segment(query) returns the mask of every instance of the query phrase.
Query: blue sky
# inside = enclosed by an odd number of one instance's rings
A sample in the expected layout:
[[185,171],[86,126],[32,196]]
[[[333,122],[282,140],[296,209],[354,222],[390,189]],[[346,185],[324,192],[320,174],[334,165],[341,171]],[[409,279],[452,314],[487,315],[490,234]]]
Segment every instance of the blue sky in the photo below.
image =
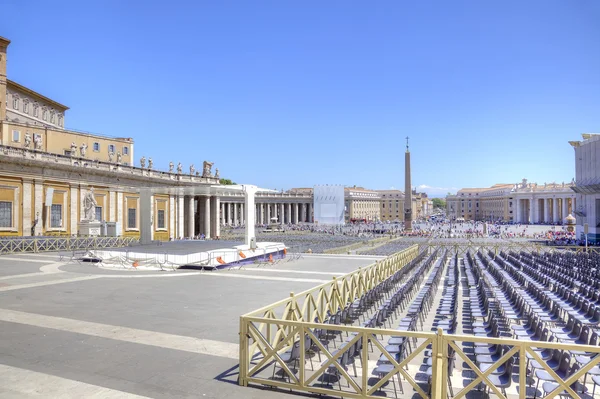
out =
[[157,167],[166,169],[169,161],[200,165],[204,159],[213,161],[223,177],[271,188],[305,187],[320,184],[358,185],[376,189],[404,186],[404,137],[411,136],[413,186],[426,187],[432,196],[465,187],[478,187],[519,181],[524,177],[536,182],[569,181],[574,175],[574,153],[567,141],[580,139],[580,133],[600,131],[600,2],[594,0],[494,1],[185,1],[55,1],[51,3],[0,0],[3,17],[0,35],[10,39],[8,77],[71,107],[66,116],[67,127],[113,136],[134,138],[136,158],[152,157]]

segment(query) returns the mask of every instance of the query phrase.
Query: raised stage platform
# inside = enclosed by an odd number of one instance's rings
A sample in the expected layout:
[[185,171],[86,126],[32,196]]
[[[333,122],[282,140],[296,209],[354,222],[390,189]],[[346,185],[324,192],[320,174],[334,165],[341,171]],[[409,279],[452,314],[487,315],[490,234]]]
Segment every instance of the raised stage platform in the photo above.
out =
[[238,241],[211,240],[207,241],[197,240],[179,240],[170,242],[163,242],[126,248],[117,248],[105,250],[95,250],[86,258],[92,261],[99,260],[100,265],[106,267],[152,269],[219,269],[248,263],[267,262],[285,257],[287,249],[284,243],[272,242],[257,242],[257,248],[253,250],[248,246]]

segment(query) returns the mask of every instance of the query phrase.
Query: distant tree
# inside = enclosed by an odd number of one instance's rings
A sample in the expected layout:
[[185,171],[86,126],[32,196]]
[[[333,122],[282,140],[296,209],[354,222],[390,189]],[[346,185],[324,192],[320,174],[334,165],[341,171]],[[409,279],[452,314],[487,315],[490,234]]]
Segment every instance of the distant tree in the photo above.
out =
[[220,180],[220,184],[227,185],[235,185],[238,184],[229,179],[221,178]]
[[434,198],[432,199],[433,207],[436,208],[440,208],[445,209],[446,205],[446,203],[444,199],[438,198]]

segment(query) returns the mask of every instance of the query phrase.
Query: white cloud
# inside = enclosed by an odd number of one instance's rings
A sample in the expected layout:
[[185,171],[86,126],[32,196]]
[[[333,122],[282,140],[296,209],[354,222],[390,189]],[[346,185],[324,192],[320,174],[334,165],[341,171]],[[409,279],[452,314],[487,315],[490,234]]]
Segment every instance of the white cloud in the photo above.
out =
[[459,189],[455,187],[437,187],[431,186],[424,184],[422,184],[416,187],[417,192],[423,192],[427,193],[429,197],[445,197],[449,192],[455,194]]

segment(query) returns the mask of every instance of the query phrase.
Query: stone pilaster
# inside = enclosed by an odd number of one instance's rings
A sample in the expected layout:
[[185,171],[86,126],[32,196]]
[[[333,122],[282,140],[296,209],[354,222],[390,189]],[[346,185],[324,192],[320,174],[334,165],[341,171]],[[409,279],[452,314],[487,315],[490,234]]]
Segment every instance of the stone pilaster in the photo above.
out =
[[43,230],[43,215],[44,217],[43,208],[43,181],[40,179],[34,179],[34,212],[33,219],[38,221],[35,227],[35,235],[37,236],[42,234]]
[[124,200],[123,197],[123,193],[119,191],[119,192],[116,193],[117,198],[116,203],[116,208],[117,212],[116,221],[117,221],[119,225],[121,230],[121,235],[125,229],[123,217],[123,205]]
[[22,233],[23,236],[31,236],[31,228],[33,220],[32,210],[32,206],[33,182],[31,179],[23,179],[22,202],[23,204]]
[[111,223],[116,221],[116,193],[113,191],[109,191],[109,214],[108,219]]
[[69,215],[70,231],[71,235],[78,235],[78,221],[79,223],[78,214],[79,210],[78,206],[79,202],[79,192],[78,185],[74,184],[70,184],[70,192],[69,197],[70,195]]

